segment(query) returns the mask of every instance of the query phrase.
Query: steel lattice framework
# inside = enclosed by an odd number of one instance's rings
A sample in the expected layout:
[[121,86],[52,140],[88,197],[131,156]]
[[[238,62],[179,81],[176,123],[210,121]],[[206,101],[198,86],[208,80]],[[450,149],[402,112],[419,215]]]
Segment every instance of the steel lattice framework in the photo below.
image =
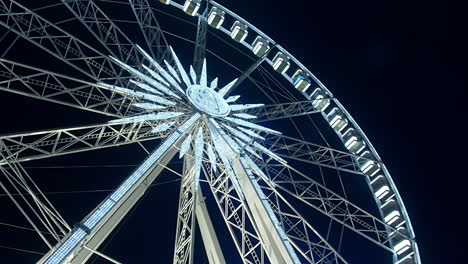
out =
[[[210,0],[48,0],[43,3],[11,0],[0,0],[1,49],[0,66],[0,91],[19,95],[101,115],[107,118],[106,122],[90,125],[0,135],[0,187],[48,247],[48,251],[36,263],[86,263],[94,254],[116,264],[120,261],[102,252],[101,245],[124,219],[177,155],[183,160],[177,213],[173,263],[195,263],[195,244],[202,242],[209,263],[220,264],[234,261],[225,258],[217,230],[225,225],[243,263],[351,263],[346,253],[345,231],[382,251],[382,263],[421,264],[413,230],[403,202],[383,161],[353,118],[327,88],[297,59],[259,29],[220,4]],[[149,155],[130,175],[83,219],[69,223],[54,206],[23,166],[24,162],[126,145],[135,144],[144,148]],[[355,186],[346,186],[344,177],[358,177],[368,192],[372,207],[362,206],[347,195]],[[33,47],[50,60],[50,64],[35,65],[15,49],[18,44]],[[211,77],[216,73],[209,67],[213,60],[238,76],[233,80]],[[189,42],[194,48],[190,64],[179,53],[176,41]],[[166,19],[193,29],[193,33],[177,32]],[[151,153],[141,143],[152,141],[159,146]],[[227,50],[242,55],[242,64],[230,57]],[[225,223],[212,223],[213,213],[221,217]],[[339,179],[340,185],[327,184],[327,178]],[[227,49],[210,49],[210,41]],[[338,226],[339,234],[332,238],[333,226]],[[360,262],[365,263],[366,254],[362,251]],[[128,16],[121,16],[122,9]]]

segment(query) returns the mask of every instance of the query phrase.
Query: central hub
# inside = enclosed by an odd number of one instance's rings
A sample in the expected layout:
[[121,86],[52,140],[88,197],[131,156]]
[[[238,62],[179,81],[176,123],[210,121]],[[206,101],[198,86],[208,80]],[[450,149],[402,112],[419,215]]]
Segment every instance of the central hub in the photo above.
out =
[[187,89],[186,93],[189,100],[198,110],[203,112],[211,116],[223,117],[228,115],[230,111],[230,107],[224,98],[213,89],[196,84],[191,86]]

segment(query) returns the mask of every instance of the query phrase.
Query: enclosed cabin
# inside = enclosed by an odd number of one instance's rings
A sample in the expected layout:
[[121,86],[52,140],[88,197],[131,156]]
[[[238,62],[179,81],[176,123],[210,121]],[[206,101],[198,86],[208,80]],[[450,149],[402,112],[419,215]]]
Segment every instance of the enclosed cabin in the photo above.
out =
[[201,1],[203,0],[186,0],[184,5],[183,7],[183,11],[187,14],[191,16],[192,16],[196,15],[201,5]]
[[225,19],[225,12],[220,9],[216,7],[213,7],[210,11],[208,17],[208,24],[213,27],[217,29],[219,29],[222,25]]
[[402,216],[399,205],[396,200],[392,199],[390,199],[381,206],[382,215],[383,215],[385,223],[395,228],[402,226],[405,222],[404,218]]
[[171,0],[158,0],[162,3],[168,5],[170,4]]
[[345,144],[345,146],[350,152],[354,154],[358,154],[362,152],[366,146],[365,142],[364,141],[354,128],[349,128],[344,132],[342,137]]
[[383,175],[379,175],[374,178],[370,183],[372,189],[375,196],[381,203],[385,203],[391,196],[392,198],[392,193],[388,183],[386,179]]
[[253,52],[256,56],[261,57],[265,55],[269,50],[270,48],[269,43],[267,40],[260,36],[257,36],[252,44]]
[[296,71],[292,78],[295,88],[302,92],[306,92],[311,85],[311,83],[309,77],[303,70],[300,69]]
[[358,161],[360,165],[360,170],[365,174],[371,177],[375,176],[380,170],[380,166],[375,159],[374,155],[368,150],[367,150],[363,152],[362,153],[358,159]]
[[348,125],[348,121],[343,113],[339,108],[335,107],[327,114],[327,119],[331,127],[335,130],[339,132],[343,131],[347,126]]
[[[408,239],[409,235],[407,229],[403,227],[399,227],[394,231],[389,234],[389,236],[393,246],[393,249],[397,255],[400,260],[401,257],[402,261],[406,256],[413,256],[412,251],[410,251],[411,247],[411,241]],[[398,262],[396,263],[400,263],[402,262]],[[410,263],[412,262],[408,262],[406,263]]]
[[327,97],[325,93],[322,89],[318,88],[316,88],[310,96],[312,101],[313,106],[318,110],[323,112],[330,104],[330,100],[325,98]]
[[289,69],[290,65],[289,57],[283,53],[282,52],[278,52],[275,56],[273,60],[273,66],[274,70],[282,74],[283,74]]
[[239,21],[236,21],[231,28],[231,38],[240,43],[244,41],[248,34],[248,30],[247,26]]

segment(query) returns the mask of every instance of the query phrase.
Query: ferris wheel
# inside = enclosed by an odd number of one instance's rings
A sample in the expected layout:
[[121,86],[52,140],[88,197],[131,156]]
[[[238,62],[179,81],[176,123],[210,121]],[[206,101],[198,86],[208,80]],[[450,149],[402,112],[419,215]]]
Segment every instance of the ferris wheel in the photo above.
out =
[[[84,263],[96,257],[111,263],[122,263],[117,257],[103,252],[102,246],[163,174],[169,170],[176,175],[180,187],[177,216],[160,215],[177,221],[173,233],[173,263],[201,263],[196,256],[203,254],[209,263],[369,263],[369,250],[374,263],[412,264],[421,263],[413,229],[402,199],[384,163],[365,134],[345,108],[313,73],[277,42],[238,15],[216,2],[209,0],[59,0],[30,1],[0,0],[1,49],[0,68],[0,90],[2,94],[10,93],[88,112],[105,118],[105,122],[74,126],[72,116],[68,127],[0,135],[0,186],[4,194],[0,199],[9,200],[26,220],[29,226],[49,249],[36,259],[37,263]],[[45,184],[24,166],[25,162],[46,160],[52,161],[60,156],[112,149],[132,144],[147,152],[147,157],[91,211],[81,219],[70,218],[43,191]],[[237,255],[226,257],[227,245],[232,245]],[[171,164],[180,161],[179,171],[172,169]],[[1,243],[8,243],[8,237],[2,236]],[[154,149],[143,144],[155,143]]]

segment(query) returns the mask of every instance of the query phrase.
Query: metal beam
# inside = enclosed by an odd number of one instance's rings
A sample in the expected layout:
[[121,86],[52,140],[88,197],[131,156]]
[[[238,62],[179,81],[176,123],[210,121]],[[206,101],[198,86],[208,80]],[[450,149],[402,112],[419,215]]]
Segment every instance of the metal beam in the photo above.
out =
[[[262,143],[273,152],[282,157],[316,165],[342,171],[361,175],[365,175],[359,168],[364,164],[372,159],[365,158],[343,151],[338,150],[306,141],[283,135],[270,134],[265,137],[266,140]],[[379,164],[382,162],[371,160]]]
[[151,55],[159,62],[165,59],[172,60],[172,56],[167,48],[169,46],[167,41],[162,30],[150,5],[148,0],[129,0],[131,6],[142,33],[145,39]]
[[284,119],[288,118],[302,116],[316,113],[320,113],[313,106],[311,101],[302,101],[300,102],[287,103],[266,105],[259,107],[251,109],[240,111],[238,112],[247,113],[251,115],[257,116],[257,118],[251,121],[255,123],[276,120]]
[[[230,94],[236,89],[248,78],[250,78],[250,74],[251,74],[264,62],[268,55],[271,49],[268,52],[261,57],[254,63],[245,71],[239,76],[237,80],[233,86],[226,92],[226,96],[228,96]],[[260,85],[257,84],[257,82],[252,80],[256,86],[262,90]]]
[[202,193],[201,187],[198,192],[196,211],[197,221],[201,234],[209,264],[226,264],[226,262],[220,245],[208,210],[205,202],[205,198]]
[[[291,167],[281,164],[276,164],[279,166],[270,166],[264,163],[262,166],[275,186],[278,191],[280,190],[294,197],[317,210],[335,221],[393,253],[390,243],[388,232],[398,232],[398,231],[370,213],[364,210],[301,172]],[[406,234],[400,233],[404,236],[411,240]]]
[[46,254],[38,263],[50,264],[61,263],[66,259],[67,263],[74,264],[83,263],[87,261],[92,254],[86,247],[96,250],[99,246],[119,223],[143,195],[165,166],[170,161],[177,151],[177,146],[183,137],[199,118],[200,114],[196,114],[186,121],[170,135],[165,140],[128,178],[82,221],[77,225],[71,233],[67,236],[55,247]]
[[113,80],[122,85],[126,84],[125,77],[120,76],[121,68],[114,69],[114,65],[109,58],[93,48],[27,8],[13,0],[2,0],[0,3],[0,24],[9,30],[13,32],[75,69],[79,72],[97,81],[102,80]]
[[[122,145],[166,137],[172,130],[158,133],[151,133],[151,128],[159,123],[148,123],[142,122],[132,124],[108,124],[108,123],[86,126],[59,129],[0,136],[0,138],[8,149],[12,154],[7,156],[13,156],[18,162],[47,158],[55,156],[93,150]],[[0,166],[6,163],[5,159],[0,159]],[[182,120],[175,120],[177,126]]]
[[177,222],[174,254],[173,263],[176,264],[186,264],[184,263],[192,264],[194,257],[195,235],[195,218],[197,202],[197,196],[195,192],[195,186],[196,182],[195,175],[196,171],[194,157],[187,152],[184,157],[184,161],[179,198],[179,204],[177,218]]
[[134,44],[112,20],[91,0],[61,0],[78,19],[96,38],[111,54],[115,56],[128,65],[137,68],[144,62],[144,56],[136,48]]
[[[275,214],[278,216],[281,223],[284,228],[286,234],[297,251],[310,263],[318,264],[323,263],[340,263],[342,264],[347,263],[337,250],[331,246],[317,230],[307,221],[300,214],[276,189],[275,185],[270,182],[266,182],[260,185],[268,199],[268,201]],[[262,182],[262,176],[257,179]]]
[[216,171],[211,167],[209,162],[204,162],[203,172],[206,176],[212,192],[221,213],[242,260],[243,264],[259,264],[268,263],[260,238],[252,221],[252,217],[244,200],[240,198],[240,195],[234,186],[231,178],[227,173],[227,171],[221,163]]
[[[92,83],[34,67],[18,63],[3,59],[0,59],[0,90],[17,94],[37,99],[60,104],[109,116],[122,117],[125,115],[132,115],[142,111],[131,105],[133,100],[130,98],[99,87]],[[17,73],[21,71],[21,75]]]
[[243,195],[252,215],[254,224],[256,225],[258,233],[260,237],[266,253],[273,263],[300,263],[295,251],[292,247],[290,242],[283,229],[279,224],[278,221],[259,186],[250,168],[244,159],[234,152],[229,145],[215,127],[215,126],[209,123],[211,134],[215,139],[214,141],[221,145],[220,147],[224,150],[233,170],[234,176],[238,181]]
[[207,17],[208,15],[209,1],[206,1],[207,5],[203,13],[198,16],[197,32],[194,53],[193,66],[196,73],[201,73],[203,61],[206,57],[207,34],[208,28]]

